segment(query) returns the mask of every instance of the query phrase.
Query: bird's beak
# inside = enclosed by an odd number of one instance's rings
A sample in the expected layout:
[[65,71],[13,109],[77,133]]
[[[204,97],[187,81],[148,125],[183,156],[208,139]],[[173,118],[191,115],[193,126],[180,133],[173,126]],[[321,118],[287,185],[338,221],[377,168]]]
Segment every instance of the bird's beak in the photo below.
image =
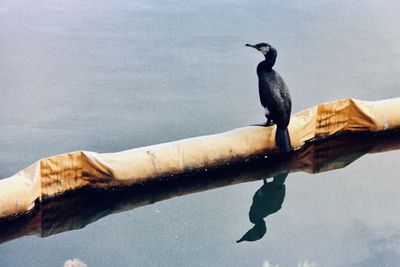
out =
[[256,49],[259,50],[257,46],[253,45],[247,43],[245,46],[251,47]]

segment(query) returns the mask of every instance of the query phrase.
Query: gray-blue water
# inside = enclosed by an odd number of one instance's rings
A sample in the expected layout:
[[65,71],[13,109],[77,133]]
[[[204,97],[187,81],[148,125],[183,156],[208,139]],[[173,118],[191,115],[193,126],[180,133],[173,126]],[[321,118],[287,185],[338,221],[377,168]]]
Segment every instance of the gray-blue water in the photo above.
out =
[[[397,97],[400,85],[400,4],[396,1],[198,1],[114,1],[0,0],[0,177],[4,179],[42,157],[80,149],[102,152],[109,152],[189,137],[216,133],[264,121],[263,110],[259,104],[255,69],[262,56],[253,49],[245,48],[244,43],[269,42],[278,49],[277,69],[290,87],[295,112],[318,103],[348,97],[372,100]],[[0,266],[62,266],[67,259],[79,258],[90,266],[264,266],[268,263],[292,267],[306,260],[320,266],[396,266],[400,261],[400,183],[398,179],[400,153],[395,151],[381,154],[370,154],[343,169],[314,175],[303,173],[290,174],[286,181],[286,197],[281,210],[267,218],[267,234],[260,241],[235,243],[252,225],[249,221],[248,214],[254,192],[261,186],[261,181],[235,185],[172,199],[106,217],[79,230],[65,232],[45,238],[24,237],[0,244]]]

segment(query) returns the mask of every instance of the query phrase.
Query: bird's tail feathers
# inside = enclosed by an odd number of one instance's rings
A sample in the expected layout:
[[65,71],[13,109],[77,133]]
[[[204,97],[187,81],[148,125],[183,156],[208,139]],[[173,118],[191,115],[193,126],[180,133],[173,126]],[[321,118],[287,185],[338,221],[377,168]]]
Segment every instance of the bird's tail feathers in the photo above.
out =
[[277,127],[275,138],[276,143],[281,152],[286,153],[291,151],[292,149],[289,133],[287,127],[283,128]]

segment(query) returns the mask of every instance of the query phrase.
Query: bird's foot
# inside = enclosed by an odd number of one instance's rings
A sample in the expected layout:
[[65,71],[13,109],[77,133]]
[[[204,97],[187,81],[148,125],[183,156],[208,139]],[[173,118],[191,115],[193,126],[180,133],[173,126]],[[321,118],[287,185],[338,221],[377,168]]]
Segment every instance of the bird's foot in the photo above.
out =
[[263,125],[266,127],[268,127],[273,125],[275,124],[271,121],[269,120]]
[[266,121],[268,122],[256,124],[252,124],[251,126],[255,126],[268,127],[274,125],[274,123],[270,120]]

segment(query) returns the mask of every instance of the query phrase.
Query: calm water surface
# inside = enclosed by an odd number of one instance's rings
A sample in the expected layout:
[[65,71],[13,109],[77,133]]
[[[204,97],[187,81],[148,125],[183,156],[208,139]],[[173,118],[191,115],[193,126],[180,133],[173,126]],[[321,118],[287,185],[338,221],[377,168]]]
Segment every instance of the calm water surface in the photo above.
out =
[[[288,1],[242,1],[124,1],[43,1],[0,0],[0,177],[7,177],[42,157],[79,149],[108,152],[206,134],[211,134],[263,121],[263,111],[259,104],[255,68],[262,56],[243,44],[266,41],[277,47],[279,54],[276,66],[291,90],[294,112],[321,102],[348,97],[372,100],[397,97],[400,86],[400,4],[396,1],[366,1],[359,3],[340,1]],[[400,152],[394,151],[378,154],[368,154],[344,169],[312,175],[300,172],[289,174],[286,180],[286,196],[281,210],[267,218],[267,234],[256,242],[235,243],[252,226],[247,215],[254,193],[263,185],[262,180],[234,185],[171,199],[102,218],[80,230],[64,232],[44,238],[33,236],[19,238],[0,244],[0,266],[62,266],[67,259],[78,258],[93,266],[261,266],[267,262],[284,266],[294,266],[307,260],[321,266],[397,266],[400,261],[400,184],[398,180]]]

